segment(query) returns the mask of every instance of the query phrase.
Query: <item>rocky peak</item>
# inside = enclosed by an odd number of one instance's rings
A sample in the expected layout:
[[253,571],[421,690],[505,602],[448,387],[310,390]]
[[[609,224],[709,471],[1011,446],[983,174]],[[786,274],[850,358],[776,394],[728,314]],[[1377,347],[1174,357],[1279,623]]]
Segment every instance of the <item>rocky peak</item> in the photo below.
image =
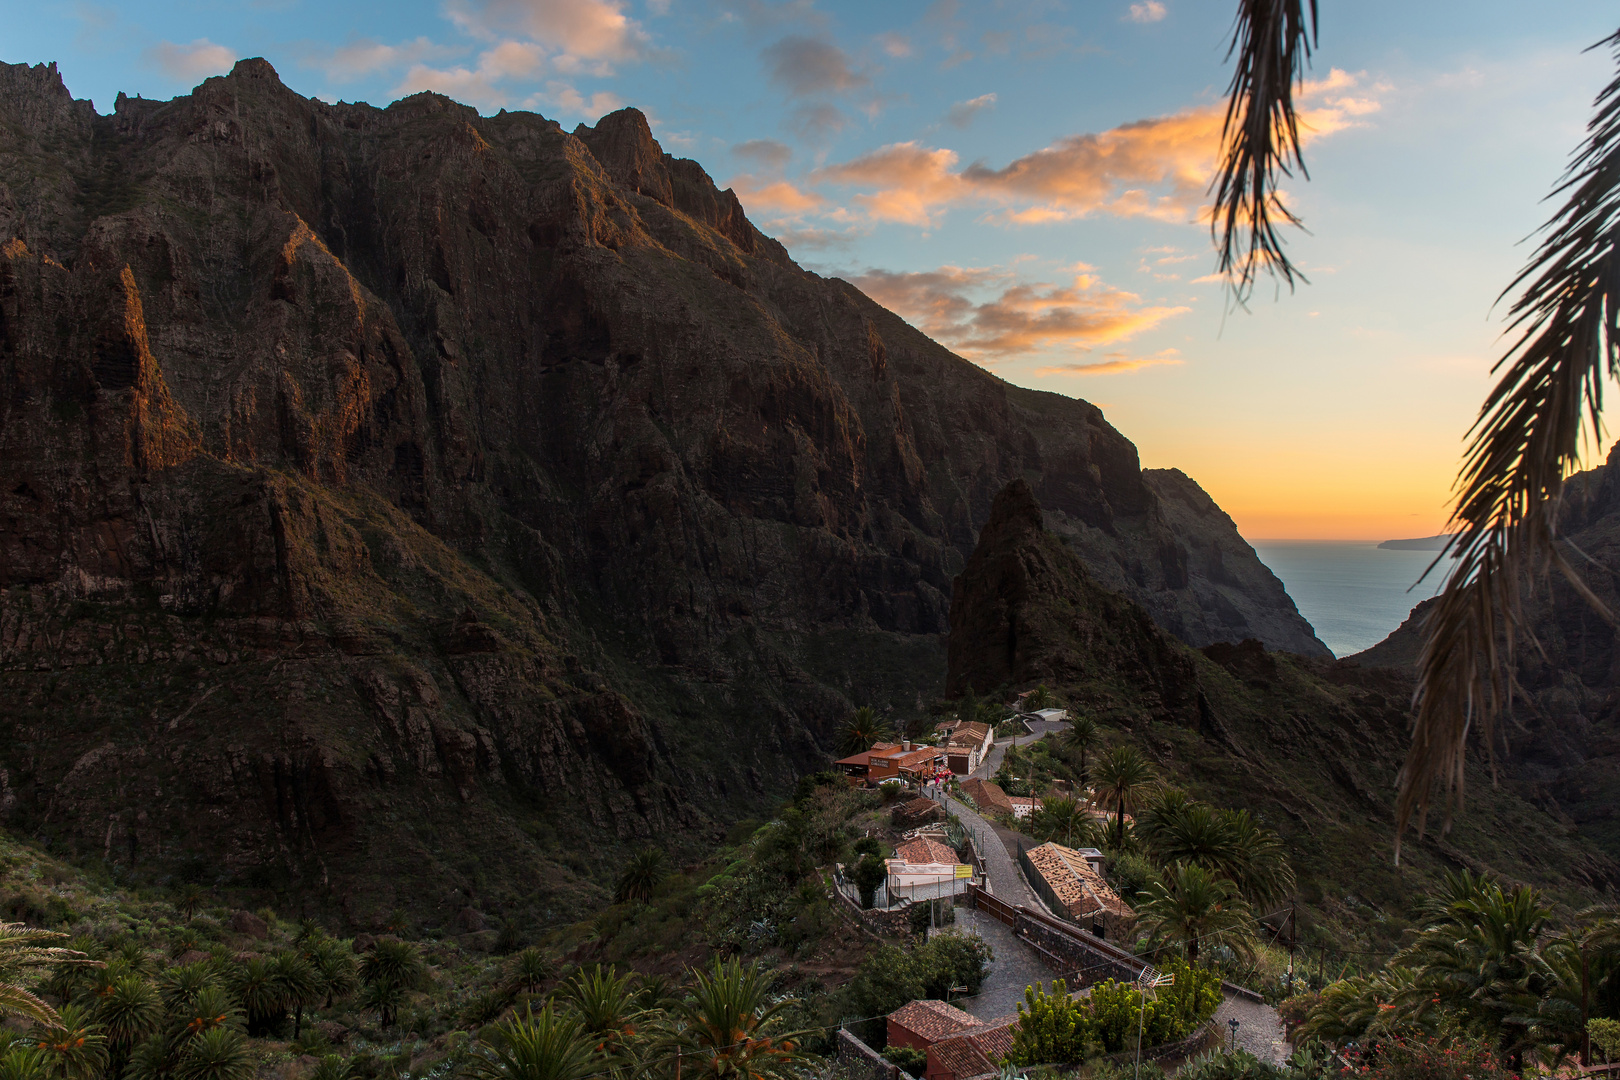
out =
[[639,109],[627,107],[600,118],[594,129],[581,123],[573,133],[584,142],[597,160],[618,184],[670,207],[674,206],[673,184],[663,151],[653,136],[645,116]]

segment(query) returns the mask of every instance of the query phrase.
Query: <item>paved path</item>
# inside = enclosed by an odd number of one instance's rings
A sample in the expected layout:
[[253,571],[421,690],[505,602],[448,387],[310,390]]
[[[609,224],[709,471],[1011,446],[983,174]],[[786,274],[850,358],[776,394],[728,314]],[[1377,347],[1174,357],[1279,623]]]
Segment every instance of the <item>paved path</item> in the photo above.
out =
[[1000,900],[1013,905],[1028,904],[1033,906],[1039,904],[1024,878],[1015,860],[997,833],[995,826],[962,801],[947,796],[944,801],[948,811],[958,817],[973,837],[975,849],[984,861],[990,892]]
[[956,928],[982,938],[991,948],[994,956],[979,994],[973,998],[960,997],[953,1000],[953,1004],[976,1017],[986,1021],[1012,1015],[1024,998],[1026,987],[1038,982],[1049,982],[1057,976],[1047,965],[1042,957],[1018,938],[1009,927],[986,914],[970,907],[957,907],[956,912]]
[[1285,1037],[1283,1028],[1275,1008],[1234,995],[1227,995],[1211,1021],[1221,1034],[1224,1045],[1230,1046],[1232,1033],[1228,1022],[1236,1018],[1239,1022],[1236,1038],[1237,1045],[1253,1054],[1262,1061],[1280,1064],[1286,1060],[1292,1050]]

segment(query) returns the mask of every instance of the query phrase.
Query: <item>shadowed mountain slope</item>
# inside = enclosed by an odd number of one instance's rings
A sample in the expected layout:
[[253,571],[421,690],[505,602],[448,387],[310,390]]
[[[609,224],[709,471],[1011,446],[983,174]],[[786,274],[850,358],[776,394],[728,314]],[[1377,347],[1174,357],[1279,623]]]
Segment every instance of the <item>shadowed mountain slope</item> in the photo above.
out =
[[940,685],[950,590],[1001,487],[1027,476],[1060,530],[1096,571],[1193,644],[1257,637],[1278,648],[1326,655],[1285,594],[1206,495],[1180,473],[1143,473],[1134,448],[1089,403],[1014,387],[948,352],[845,283],[801,271],[696,164],[662,154],[639,111],[624,110],[570,133],[534,113],[489,116],[428,93],[380,109],[300,98],[259,59],[168,103],[120,97],[110,117],[70,97],[53,67],[0,66],[0,812],[13,825],[139,876],[187,872],[272,889],[319,887],[356,917],[400,903],[458,911],[470,894],[579,907],[629,846],[654,837],[692,838],[756,807],[823,758],[834,726],[856,701],[910,710]]
[[1549,886],[1572,902],[1620,882],[1620,865],[1590,836],[1511,789],[1492,790],[1482,765],[1473,769],[1470,806],[1449,835],[1407,839],[1400,868],[1393,865],[1393,783],[1407,745],[1411,677],[1404,672],[1268,651],[1257,641],[1190,648],[1156,625],[1136,602],[1103,588],[1072,550],[1043,525],[1043,513],[1028,484],[1016,479],[998,495],[977,547],[953,585],[948,683],[954,691],[984,693],[1045,683],[1074,708],[1096,716],[1111,739],[1135,742],[1156,762],[1162,774],[1217,805],[1249,808],[1285,839],[1301,881],[1300,895],[1324,921],[1337,925],[1371,947],[1387,948],[1409,916],[1411,897],[1442,870],[1464,866]]

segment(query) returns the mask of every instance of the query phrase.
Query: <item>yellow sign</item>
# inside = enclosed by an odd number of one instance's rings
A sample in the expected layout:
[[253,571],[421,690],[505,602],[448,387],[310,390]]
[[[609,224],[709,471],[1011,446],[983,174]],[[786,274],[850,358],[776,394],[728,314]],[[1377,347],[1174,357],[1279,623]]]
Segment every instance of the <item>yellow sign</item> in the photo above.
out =
[[954,869],[956,879],[970,879],[972,876],[972,869],[971,865],[963,864],[957,864]]

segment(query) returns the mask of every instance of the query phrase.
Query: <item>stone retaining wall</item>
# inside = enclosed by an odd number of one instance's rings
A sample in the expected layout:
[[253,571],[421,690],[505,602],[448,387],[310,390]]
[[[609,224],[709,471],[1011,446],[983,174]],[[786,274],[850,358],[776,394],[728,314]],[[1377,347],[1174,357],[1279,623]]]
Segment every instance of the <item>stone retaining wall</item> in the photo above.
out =
[[837,1034],[837,1048],[835,1055],[842,1075],[850,1080],[913,1080],[910,1074],[903,1071],[846,1029],[840,1029]]

